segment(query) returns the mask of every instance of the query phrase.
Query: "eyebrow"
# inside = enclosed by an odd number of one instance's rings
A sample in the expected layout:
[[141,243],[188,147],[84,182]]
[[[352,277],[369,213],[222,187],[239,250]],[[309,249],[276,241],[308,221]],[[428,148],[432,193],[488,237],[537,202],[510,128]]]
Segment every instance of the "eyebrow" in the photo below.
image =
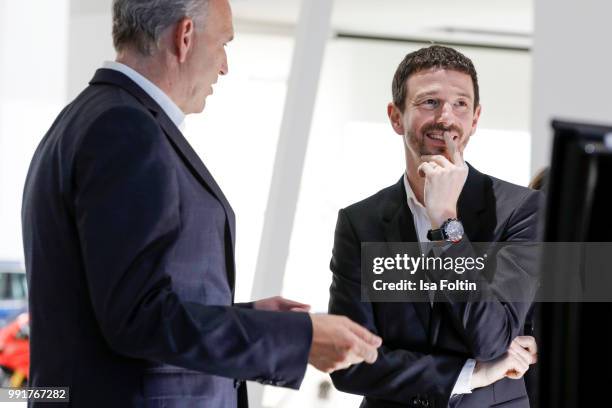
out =
[[459,96],[460,96],[470,99],[470,98],[473,99],[473,96],[467,93],[463,92],[459,92],[458,95]]
[[[440,92],[436,90],[430,90],[432,91],[428,91],[415,95],[414,99],[420,99],[424,97],[433,96],[435,96]],[[462,92],[458,92],[457,95],[461,97],[464,97],[469,99],[473,99],[472,95],[468,93]]]
[[438,92],[437,90],[431,90],[433,91],[428,91],[417,94],[414,99],[418,99],[429,96],[433,96],[439,93]]

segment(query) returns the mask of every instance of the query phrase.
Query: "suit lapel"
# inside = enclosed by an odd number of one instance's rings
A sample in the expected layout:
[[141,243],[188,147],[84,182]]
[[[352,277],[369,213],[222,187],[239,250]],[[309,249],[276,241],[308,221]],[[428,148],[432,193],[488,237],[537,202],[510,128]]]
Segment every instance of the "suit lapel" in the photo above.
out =
[[235,249],[235,215],[227,199],[213,177],[204,164],[180,131],[171,120],[164,112],[160,112],[157,117],[158,121],[172,144],[195,176],[211,194],[216,197],[224,209],[228,222],[230,239],[228,243],[231,249],[231,256],[226,258],[227,271],[228,279],[233,297],[235,286],[235,263],[233,254]]
[[157,117],[158,121],[171,142],[191,170],[205,187],[220,201],[225,211],[229,221],[233,247],[235,240],[235,215],[228,201],[222,191],[209,171],[197,154],[179,130],[165,113],[161,112]]
[[[398,183],[391,188],[383,213],[383,224],[385,239],[388,242],[418,242],[416,231],[412,215],[408,206],[406,193],[402,176]],[[428,299],[425,295],[422,301],[411,303],[414,308],[419,319],[427,332],[430,325],[431,308]],[[414,252],[411,256],[418,257],[420,254]]]
[[235,243],[235,216],[232,208],[215,180],[204,164],[180,131],[159,105],[139,86],[123,73],[109,69],[98,69],[89,84],[111,84],[122,88],[139,100],[143,105],[153,113],[164,132],[189,169],[200,182],[221,204],[228,220],[230,239],[231,262],[228,266],[228,278],[233,294],[235,279],[234,253]]
[[487,241],[487,237],[483,232],[487,230],[491,222],[483,222],[482,216],[487,204],[485,186],[485,176],[468,164],[469,170],[468,177],[460,195],[458,202],[457,216],[462,222],[466,236],[473,242]]

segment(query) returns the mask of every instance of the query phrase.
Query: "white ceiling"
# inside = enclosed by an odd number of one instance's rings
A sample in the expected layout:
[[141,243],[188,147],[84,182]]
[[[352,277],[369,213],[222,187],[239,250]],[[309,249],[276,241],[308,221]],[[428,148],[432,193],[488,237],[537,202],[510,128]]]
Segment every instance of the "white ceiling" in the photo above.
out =
[[[335,31],[370,36],[409,38],[419,38],[457,40],[465,39],[482,43],[502,44],[530,46],[530,35],[533,30],[533,0],[432,0],[428,1],[406,0],[334,0],[332,26]],[[230,0],[232,5],[237,27],[255,25],[290,29],[295,23],[299,14],[299,8],[302,0]],[[447,28],[472,31],[472,33],[448,33]]]

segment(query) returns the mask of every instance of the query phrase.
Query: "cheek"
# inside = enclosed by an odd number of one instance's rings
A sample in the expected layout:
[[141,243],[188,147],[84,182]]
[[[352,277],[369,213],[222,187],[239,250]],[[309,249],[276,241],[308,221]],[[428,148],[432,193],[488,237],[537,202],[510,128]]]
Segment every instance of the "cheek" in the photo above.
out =
[[460,125],[466,135],[468,135],[471,133],[474,123],[474,116],[471,114],[466,114],[461,117],[458,118],[459,120]]
[[411,115],[407,115],[405,121],[404,126],[408,129],[415,131],[421,130],[424,126],[429,124],[432,119],[429,115],[417,111],[412,113]]

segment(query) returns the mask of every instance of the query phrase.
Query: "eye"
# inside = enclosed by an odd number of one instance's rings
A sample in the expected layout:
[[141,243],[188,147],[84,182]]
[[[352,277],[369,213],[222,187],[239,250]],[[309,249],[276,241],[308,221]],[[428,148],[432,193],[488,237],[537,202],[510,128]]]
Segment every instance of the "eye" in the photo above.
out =
[[438,101],[434,99],[428,99],[422,102],[422,104],[426,107],[434,107],[438,106]]
[[469,106],[468,102],[465,100],[459,100],[455,102],[455,106],[458,108],[462,108],[460,109],[467,108]]

